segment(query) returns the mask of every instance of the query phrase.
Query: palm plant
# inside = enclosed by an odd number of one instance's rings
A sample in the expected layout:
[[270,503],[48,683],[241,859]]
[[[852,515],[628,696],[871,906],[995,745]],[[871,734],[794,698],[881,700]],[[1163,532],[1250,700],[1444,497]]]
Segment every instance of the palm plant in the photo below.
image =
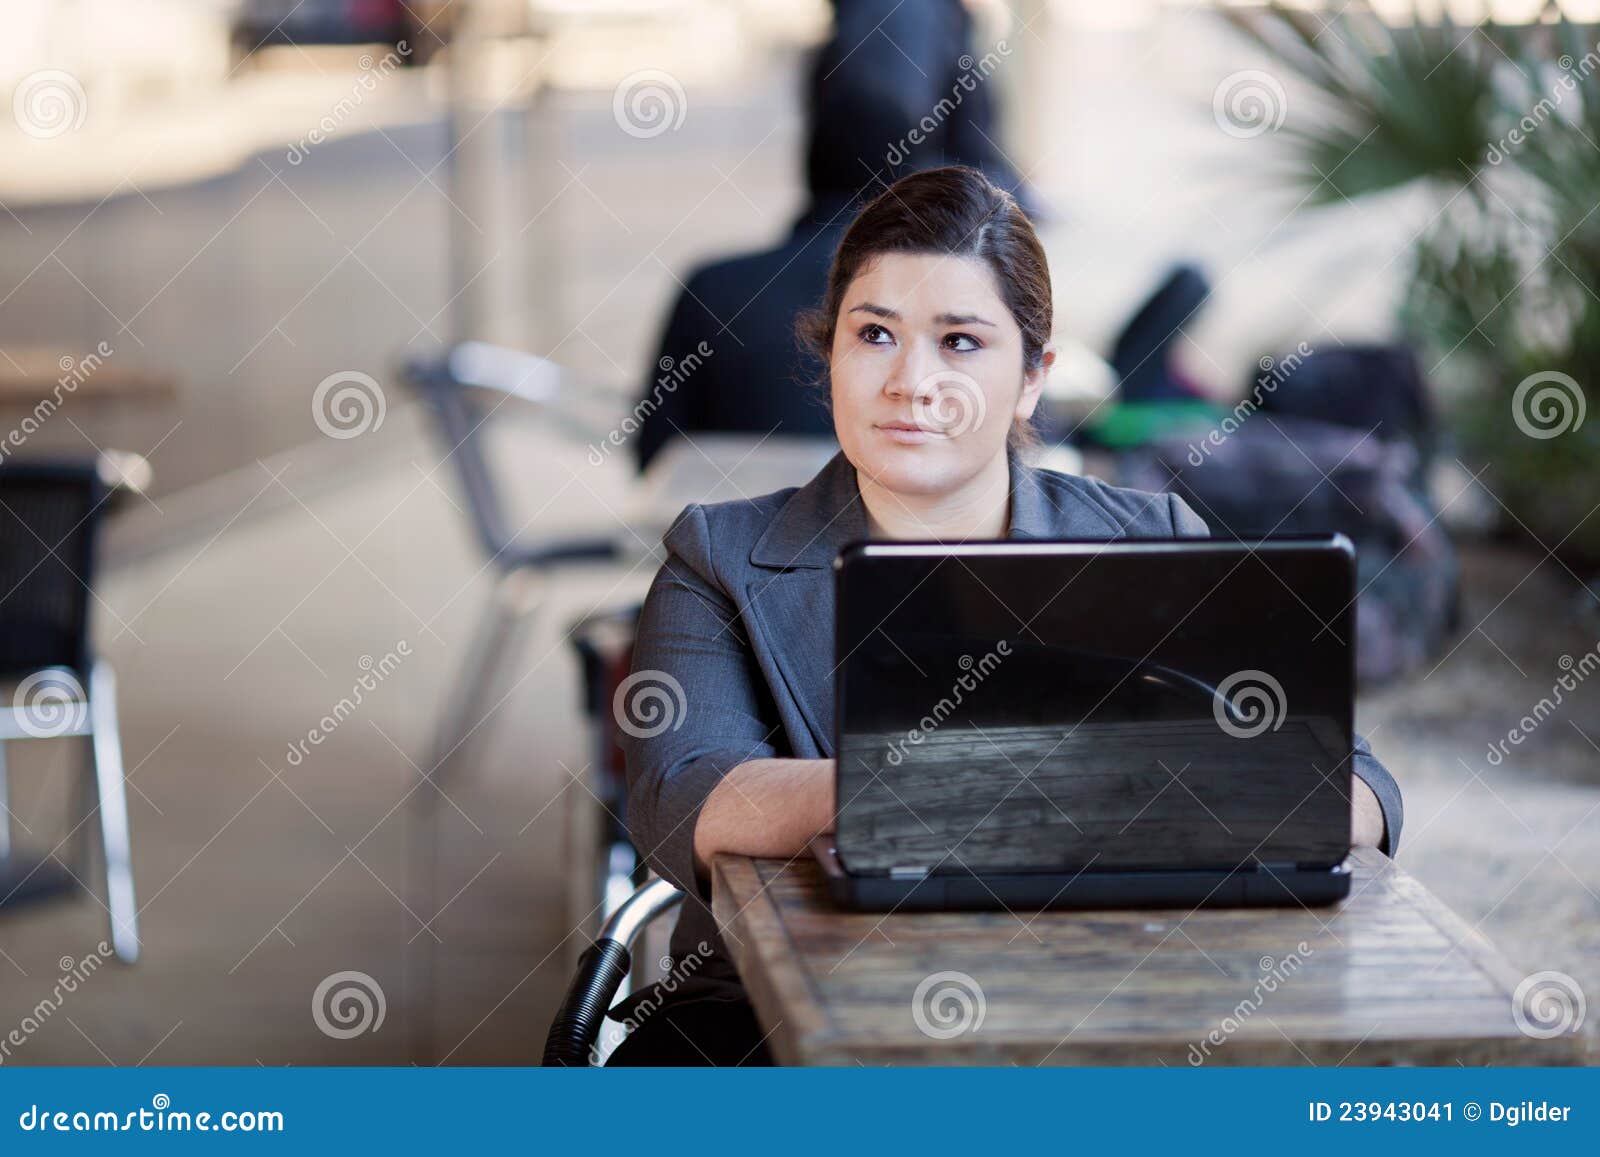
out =
[[1287,72],[1309,83],[1311,112],[1286,126],[1296,178],[1307,188],[1306,205],[1341,202],[1421,183],[1437,197],[1437,216],[1411,246],[1409,290],[1399,321],[1436,367],[1435,379],[1453,385],[1450,414],[1465,452],[1489,467],[1484,480],[1514,518],[1558,553],[1593,564],[1600,555],[1600,413],[1585,414],[1600,378],[1600,32],[1564,21],[1509,28],[1442,21],[1391,27],[1364,11],[1325,16],[1275,5],[1227,14],[1230,21]]

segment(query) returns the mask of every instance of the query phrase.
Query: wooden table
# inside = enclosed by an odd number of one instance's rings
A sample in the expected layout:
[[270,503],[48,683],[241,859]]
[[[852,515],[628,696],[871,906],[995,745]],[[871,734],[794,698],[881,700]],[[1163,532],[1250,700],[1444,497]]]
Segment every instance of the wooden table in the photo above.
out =
[[715,915],[780,1062],[791,1064],[1351,1064],[1563,1064],[1583,1061],[1580,1039],[1572,1033],[1543,1039],[1521,1032],[1513,1015],[1513,994],[1525,975],[1409,874],[1373,848],[1355,850],[1351,897],[1330,908],[911,914],[846,913],[832,907],[816,864],[719,856],[713,870]]

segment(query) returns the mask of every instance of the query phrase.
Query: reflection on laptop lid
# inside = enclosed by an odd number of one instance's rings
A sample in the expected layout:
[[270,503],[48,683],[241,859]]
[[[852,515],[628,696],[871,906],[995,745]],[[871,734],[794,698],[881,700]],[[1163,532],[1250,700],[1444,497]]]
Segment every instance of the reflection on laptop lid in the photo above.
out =
[[849,873],[1044,872],[1338,864],[1349,850],[1355,558],[1347,538],[1324,536],[1241,542],[1190,540],[858,545],[842,553],[838,566],[837,671],[838,857]]

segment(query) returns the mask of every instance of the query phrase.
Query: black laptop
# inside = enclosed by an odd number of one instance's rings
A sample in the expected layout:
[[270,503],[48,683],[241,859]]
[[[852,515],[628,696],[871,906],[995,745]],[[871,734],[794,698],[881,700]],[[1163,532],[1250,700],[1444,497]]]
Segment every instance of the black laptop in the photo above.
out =
[[869,543],[846,547],[837,560],[837,830],[812,845],[838,903],[860,911],[1312,905],[1333,903],[1349,891],[1355,556],[1349,539],[1336,535],[1239,542],[1215,540],[1011,541],[964,545]]

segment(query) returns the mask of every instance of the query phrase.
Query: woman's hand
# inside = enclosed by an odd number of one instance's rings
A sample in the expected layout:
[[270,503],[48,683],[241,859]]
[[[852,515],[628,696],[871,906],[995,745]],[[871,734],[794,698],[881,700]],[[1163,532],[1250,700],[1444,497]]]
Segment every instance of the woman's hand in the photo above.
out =
[[835,814],[835,761],[830,759],[796,759],[770,758],[747,761],[732,768],[711,792],[698,814],[693,842],[696,871],[709,879],[709,865],[714,855],[724,852],[754,856],[788,858],[799,855],[816,835],[833,830]]
[[1364,780],[1358,776],[1352,776],[1352,841],[1354,846],[1381,846],[1385,830],[1385,820],[1381,806],[1376,795]]

